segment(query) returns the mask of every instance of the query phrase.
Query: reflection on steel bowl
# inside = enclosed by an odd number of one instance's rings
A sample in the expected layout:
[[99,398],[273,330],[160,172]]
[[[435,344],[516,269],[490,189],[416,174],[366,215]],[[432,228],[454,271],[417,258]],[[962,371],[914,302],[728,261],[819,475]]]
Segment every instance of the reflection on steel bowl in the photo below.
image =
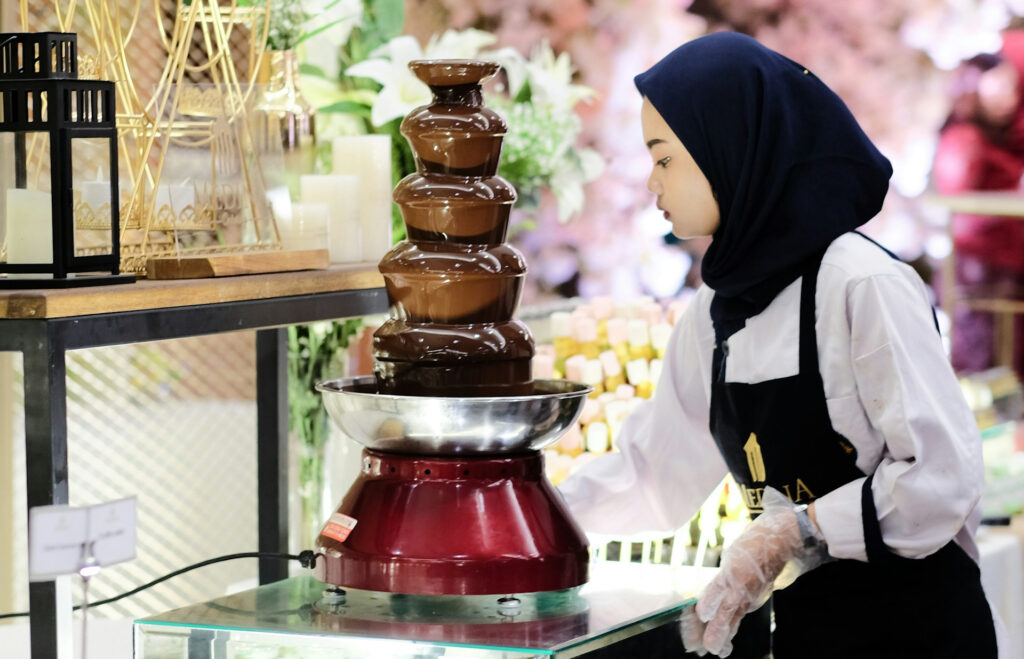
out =
[[417,455],[486,455],[516,453],[543,448],[555,442],[578,418],[591,387],[566,380],[535,380],[533,394],[507,397],[444,397],[387,395],[378,393],[374,376],[360,376],[325,381],[317,384],[330,418],[348,437],[374,450]]

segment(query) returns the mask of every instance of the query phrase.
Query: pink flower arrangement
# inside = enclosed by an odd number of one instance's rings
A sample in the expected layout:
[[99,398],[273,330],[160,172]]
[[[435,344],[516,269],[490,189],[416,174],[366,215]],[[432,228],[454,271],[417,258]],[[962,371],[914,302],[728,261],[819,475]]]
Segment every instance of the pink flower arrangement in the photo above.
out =
[[[941,234],[943,217],[912,201],[926,189],[936,134],[947,112],[945,89],[947,73],[934,64],[942,53],[921,50],[955,26],[969,24],[977,37],[972,43],[987,43],[981,31],[1000,28],[954,12],[966,10],[941,0],[835,2],[831,0],[706,0],[693,7],[690,0],[521,0],[512,4],[497,0],[428,0],[411,9],[407,25],[423,29],[485,27],[498,36],[497,46],[512,46],[525,53],[545,39],[557,51],[567,51],[578,68],[578,82],[597,91],[595,101],[578,109],[585,123],[581,141],[603,155],[608,165],[599,179],[587,186],[585,210],[575,222],[563,227],[541,208],[536,231],[520,233],[519,242],[539,275],[547,269],[540,260],[555,251],[560,264],[571,255],[578,259],[581,293],[627,296],[639,293],[670,294],[677,283],[649,274],[652,268],[663,270],[682,254],[678,247],[667,247],[657,238],[669,228],[651,216],[652,199],[645,189],[650,162],[639,133],[639,99],[631,79],[680,44],[711,30],[730,29],[744,32],[810,68],[845,100],[866,131],[893,162],[896,171],[886,209],[866,229],[908,256],[918,256],[926,242]],[[993,5],[1009,17],[1010,0],[982,0],[978,4]],[[534,278],[542,290],[531,292],[534,301],[557,282]]]

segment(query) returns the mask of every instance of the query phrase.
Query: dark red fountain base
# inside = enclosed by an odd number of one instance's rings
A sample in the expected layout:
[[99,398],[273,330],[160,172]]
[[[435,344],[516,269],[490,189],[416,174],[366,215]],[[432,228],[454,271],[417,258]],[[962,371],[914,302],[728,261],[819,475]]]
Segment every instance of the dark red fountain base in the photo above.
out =
[[364,450],[362,471],[350,489],[332,519],[355,518],[356,525],[344,541],[336,539],[338,527],[328,522],[317,541],[318,558],[314,572],[320,580],[342,587],[411,594],[510,594],[567,589],[584,584],[588,577],[587,541],[545,476],[540,452],[506,457],[464,458],[396,455]]

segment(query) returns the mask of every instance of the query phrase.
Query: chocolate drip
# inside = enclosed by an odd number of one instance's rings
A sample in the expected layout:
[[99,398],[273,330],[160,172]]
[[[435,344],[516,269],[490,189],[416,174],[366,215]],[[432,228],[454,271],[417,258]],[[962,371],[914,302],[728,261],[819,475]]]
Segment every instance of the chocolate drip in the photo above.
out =
[[397,244],[379,265],[384,277],[394,317],[414,322],[465,323],[495,322],[511,318],[516,311],[526,270],[521,254],[513,248],[503,244],[489,249],[453,251],[463,246],[443,243],[425,243],[421,246],[408,242]]
[[394,198],[401,208],[409,239],[396,245],[380,262],[393,317],[374,333],[375,370],[381,392],[408,395],[491,396],[531,394],[534,342],[526,325],[514,320],[527,268],[520,252],[505,244],[510,210],[517,196],[509,183],[496,175],[506,123],[498,114],[483,106],[479,84],[499,70],[494,63],[459,60],[410,62],[410,68],[434,91],[434,102],[411,112],[400,127],[416,155],[418,173],[408,176],[395,187]]
[[[415,109],[403,119],[400,130],[409,142],[416,159],[418,172],[457,176],[494,176],[498,168],[503,137],[508,129],[504,119],[491,109],[482,106],[478,82],[470,85],[462,84],[452,86],[430,85],[436,97],[433,104]],[[426,71],[421,68],[417,73]]]
[[373,342],[375,354],[379,359],[436,362],[455,359],[461,363],[494,361],[506,359],[528,359],[533,357],[533,339],[527,326],[517,319],[491,323],[466,324],[414,323],[390,318],[375,332]]

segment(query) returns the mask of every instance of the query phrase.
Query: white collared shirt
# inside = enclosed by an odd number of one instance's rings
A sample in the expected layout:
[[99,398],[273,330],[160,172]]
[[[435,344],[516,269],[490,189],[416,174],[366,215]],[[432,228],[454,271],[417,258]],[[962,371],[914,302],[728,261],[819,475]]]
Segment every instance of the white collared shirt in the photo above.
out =
[[[831,424],[857,448],[857,466],[867,474],[874,473],[872,489],[885,545],[901,556],[915,558],[931,555],[953,539],[977,562],[979,553],[973,538],[979,522],[983,471],[980,434],[944,351],[933,320],[927,289],[915,272],[857,234],[847,234],[834,241],[825,254],[818,275],[816,295],[816,327],[819,362]],[[587,532],[622,535],[638,532],[673,531],[689,520],[728,470],[709,432],[710,385],[714,335],[709,312],[713,291],[702,286],[673,331],[657,393],[630,416],[617,439],[618,452],[604,455],[585,466],[559,487],[576,519]],[[799,314],[801,282],[797,279],[731,338],[725,378],[728,382],[753,383],[796,375],[799,370]],[[861,478],[816,499],[816,516],[832,556],[867,561],[861,514]],[[801,401],[793,401],[792,413],[799,413]]]

